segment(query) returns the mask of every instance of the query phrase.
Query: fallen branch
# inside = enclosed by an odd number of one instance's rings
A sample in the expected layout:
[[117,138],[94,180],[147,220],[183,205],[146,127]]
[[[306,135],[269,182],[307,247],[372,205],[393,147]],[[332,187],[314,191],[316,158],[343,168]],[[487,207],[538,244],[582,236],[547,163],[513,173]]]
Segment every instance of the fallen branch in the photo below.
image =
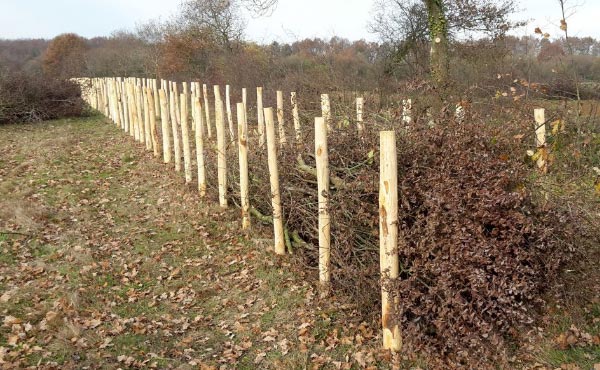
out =
[[[316,169],[309,166],[305,163],[300,153],[297,157],[297,161],[298,165],[297,168],[302,172],[309,174],[314,177],[317,178],[317,173]],[[330,180],[331,184],[333,184],[336,189],[344,189],[346,186],[345,181],[339,177],[330,175]]]
[[34,237],[33,235],[19,232],[5,231],[0,231],[0,235],[16,235],[30,237],[28,238],[32,238]]
[[[290,234],[289,230],[284,225],[284,238],[287,250],[291,254],[293,254],[293,246],[292,242],[301,245],[307,245],[307,243],[301,239],[297,232],[295,230]],[[255,208],[251,206],[250,210],[250,214],[258,220],[263,223],[268,224],[272,224],[273,220],[272,216],[265,215],[263,214]]]

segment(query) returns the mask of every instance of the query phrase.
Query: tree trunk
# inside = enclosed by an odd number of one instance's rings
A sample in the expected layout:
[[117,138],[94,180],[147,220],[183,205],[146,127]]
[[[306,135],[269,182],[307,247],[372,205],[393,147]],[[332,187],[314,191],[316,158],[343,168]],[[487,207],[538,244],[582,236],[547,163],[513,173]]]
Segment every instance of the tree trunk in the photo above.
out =
[[448,81],[449,67],[448,26],[446,16],[444,10],[444,0],[423,0],[427,8],[429,28],[431,43],[430,61],[431,75],[433,81],[437,88],[442,89],[445,87]]

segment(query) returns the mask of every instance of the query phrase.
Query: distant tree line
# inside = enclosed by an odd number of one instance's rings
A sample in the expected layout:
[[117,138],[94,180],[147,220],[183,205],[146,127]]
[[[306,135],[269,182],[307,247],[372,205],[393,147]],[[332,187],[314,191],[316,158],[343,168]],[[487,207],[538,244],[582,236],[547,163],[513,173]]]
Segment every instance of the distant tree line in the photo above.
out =
[[508,21],[515,7],[514,0],[414,0],[408,1],[376,0],[371,28],[379,37],[380,42],[352,41],[337,36],[327,40],[316,38],[283,43],[260,44],[244,39],[247,13],[267,15],[276,4],[276,0],[188,0],[183,2],[177,15],[167,21],[151,21],[137,26],[134,30],[114,32],[111,36],[86,39],[74,34],[59,35],[54,40],[0,40],[0,73],[25,72],[60,78],[79,76],[133,76],[185,80],[196,79],[212,84],[228,83],[247,87],[263,85],[299,91],[377,91],[382,94],[402,91],[423,81],[432,81],[436,87],[451,85],[458,96],[476,85],[479,91],[496,92],[501,82],[496,76],[509,76],[508,81],[519,79],[545,84],[552,84],[566,76],[577,76],[579,82],[600,81],[600,41],[590,37],[553,38],[535,33],[519,38],[506,33],[521,23]]

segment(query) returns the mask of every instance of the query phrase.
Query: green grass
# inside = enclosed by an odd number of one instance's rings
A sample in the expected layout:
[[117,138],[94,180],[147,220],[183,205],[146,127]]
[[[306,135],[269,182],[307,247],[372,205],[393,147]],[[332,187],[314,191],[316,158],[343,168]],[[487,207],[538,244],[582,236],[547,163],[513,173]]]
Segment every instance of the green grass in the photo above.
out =
[[595,364],[600,363],[600,347],[594,347],[590,348],[572,348],[564,350],[556,349],[548,349],[544,354],[544,361],[553,367],[559,367],[563,364],[576,364],[581,369],[593,369]]
[[595,363],[600,363],[600,345],[597,343],[589,343],[580,339],[573,345],[562,346],[555,342],[554,339],[559,337],[562,333],[569,333],[569,329],[574,326],[582,333],[586,333],[593,337],[600,336],[600,303],[591,303],[587,305],[578,305],[557,311],[551,318],[548,335],[547,336],[548,340],[542,347],[538,357],[540,361],[553,367],[559,367],[563,364],[575,364],[582,369],[592,369]]
[[9,265],[14,265],[17,261],[16,255],[15,255],[10,247],[9,248],[8,242],[10,237],[9,234],[3,233],[0,232],[0,264]]

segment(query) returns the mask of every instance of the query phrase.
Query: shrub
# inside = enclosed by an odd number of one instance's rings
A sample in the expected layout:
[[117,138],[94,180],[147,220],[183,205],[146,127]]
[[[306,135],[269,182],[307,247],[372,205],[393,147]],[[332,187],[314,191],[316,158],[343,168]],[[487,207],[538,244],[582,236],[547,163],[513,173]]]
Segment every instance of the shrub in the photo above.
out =
[[81,96],[80,88],[76,83],[66,80],[51,78],[36,74],[13,73],[0,75],[0,124],[24,122],[33,122],[82,115],[85,106]]

